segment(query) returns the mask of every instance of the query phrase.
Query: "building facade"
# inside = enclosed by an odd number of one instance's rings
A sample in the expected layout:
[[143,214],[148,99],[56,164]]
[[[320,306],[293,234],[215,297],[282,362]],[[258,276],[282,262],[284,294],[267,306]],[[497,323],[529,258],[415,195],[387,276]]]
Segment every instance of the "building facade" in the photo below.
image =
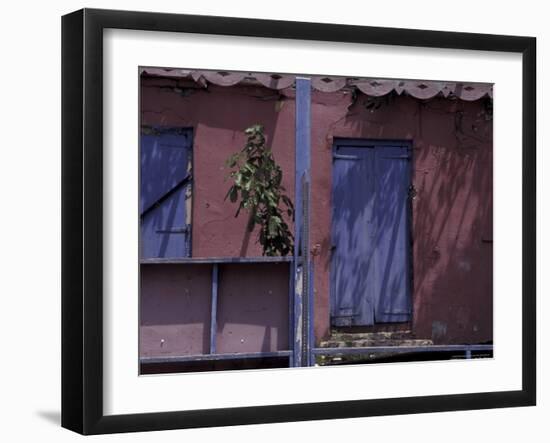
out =
[[[311,347],[347,346],[385,336],[392,344],[453,345],[492,344],[492,195],[493,191],[492,86],[480,85],[345,78],[315,77],[309,80],[308,131],[310,146],[308,220],[300,219],[309,240],[307,247],[310,302],[308,309]],[[165,357],[239,353],[252,358],[262,355],[279,359],[292,358],[296,341],[295,270],[292,257],[263,258],[256,232],[248,232],[246,214],[235,217],[236,207],[226,196],[229,187],[227,159],[245,145],[244,128],[261,123],[274,157],[283,170],[283,184],[290,196],[296,197],[296,137],[301,109],[294,77],[145,68],[141,74],[140,108],[141,140],[141,296],[140,355],[160,364]]]

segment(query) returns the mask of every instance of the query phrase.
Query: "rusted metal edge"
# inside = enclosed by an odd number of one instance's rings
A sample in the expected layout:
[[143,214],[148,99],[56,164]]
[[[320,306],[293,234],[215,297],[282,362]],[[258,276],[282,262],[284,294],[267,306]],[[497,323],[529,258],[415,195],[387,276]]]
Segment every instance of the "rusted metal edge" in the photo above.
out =
[[140,259],[140,264],[212,264],[216,263],[221,264],[246,263],[289,263],[293,261],[293,257],[289,256],[279,256],[275,257],[218,257],[196,258],[192,257],[172,258],[156,258]]
[[401,353],[414,352],[442,352],[455,351],[459,352],[478,351],[493,351],[493,345],[427,345],[425,346],[382,346],[360,347],[321,348],[314,348],[310,351],[316,355],[354,354],[373,353],[378,353],[397,352]]
[[[451,96],[467,101],[475,101],[485,97],[493,98],[493,85],[489,83],[424,80],[404,80],[348,77],[342,76],[309,76],[312,88],[318,91],[327,93],[340,91],[345,88],[355,87],[365,94],[372,97],[381,97],[394,91],[399,95],[405,93],[417,99],[425,100],[439,96],[446,98]],[[193,81],[200,87],[206,87],[209,83],[218,86],[253,85],[261,85],[270,89],[279,90],[296,87],[296,79],[300,75],[281,74],[275,73],[233,72],[209,70],[194,70],[146,67],[141,69],[141,74],[148,77],[175,80],[183,79]]]
[[184,355],[156,357],[140,357],[140,364],[179,363],[201,361],[233,360],[238,359],[270,358],[279,357],[289,357],[292,355],[292,351],[274,351],[270,352],[246,353],[234,353],[212,354]]
[[217,313],[218,297],[219,275],[218,263],[214,263],[212,267],[212,278],[211,301],[211,312],[210,335],[210,354],[216,354],[217,332]]

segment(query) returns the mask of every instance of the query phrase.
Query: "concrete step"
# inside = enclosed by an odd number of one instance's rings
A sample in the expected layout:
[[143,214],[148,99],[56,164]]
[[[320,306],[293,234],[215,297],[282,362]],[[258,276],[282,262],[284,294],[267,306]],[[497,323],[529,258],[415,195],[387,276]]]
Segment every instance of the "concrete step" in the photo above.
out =
[[402,340],[415,339],[414,335],[412,334],[410,330],[406,330],[402,331],[378,332],[348,333],[350,332],[332,332],[329,339],[332,340],[343,341],[366,340]]
[[348,347],[364,347],[387,346],[428,346],[433,345],[432,339],[418,339],[408,330],[404,331],[378,332],[363,332],[359,333],[339,332],[333,331],[331,335],[327,339],[320,342],[319,347],[329,348]]
[[324,348],[354,347],[365,347],[388,346],[429,346],[433,345],[433,341],[428,339],[364,339],[342,340],[331,338],[330,339],[319,342],[319,347]]

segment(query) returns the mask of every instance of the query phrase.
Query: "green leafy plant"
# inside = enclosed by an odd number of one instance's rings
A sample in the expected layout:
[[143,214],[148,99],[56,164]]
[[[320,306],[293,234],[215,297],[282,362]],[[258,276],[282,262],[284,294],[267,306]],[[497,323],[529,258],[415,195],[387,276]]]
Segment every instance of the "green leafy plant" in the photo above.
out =
[[263,249],[263,255],[272,256],[293,254],[293,236],[285,219],[285,215],[291,219],[294,215],[294,207],[290,198],[285,194],[286,190],[282,185],[283,172],[280,166],[275,162],[271,149],[266,146],[266,142],[262,126],[257,124],[246,129],[247,142],[242,150],[232,155],[227,161],[227,165],[231,170],[229,177],[233,182],[227,193],[225,199],[229,198],[232,203],[238,202],[238,208],[235,215],[237,218],[243,209],[249,213],[248,229],[251,233],[257,224],[260,228],[257,238]]

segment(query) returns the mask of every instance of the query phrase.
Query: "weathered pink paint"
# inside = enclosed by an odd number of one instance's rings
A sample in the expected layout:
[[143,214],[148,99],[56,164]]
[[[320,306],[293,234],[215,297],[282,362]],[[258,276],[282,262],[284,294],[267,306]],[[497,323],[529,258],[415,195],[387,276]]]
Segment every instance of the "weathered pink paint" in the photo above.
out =
[[279,264],[233,264],[220,266],[220,279],[217,324],[217,352],[221,353],[238,352],[266,352],[289,349],[288,333],[289,329],[289,262]]
[[[148,265],[141,265],[140,344],[140,356],[151,357],[206,354],[210,353],[210,341],[212,282],[212,265],[206,264],[180,265]],[[219,264],[218,304],[216,352],[267,352],[289,349],[288,335],[289,327],[289,263],[264,263],[260,264]]]
[[[364,107],[365,96],[360,95],[355,104],[349,91],[326,93],[314,91],[312,95],[312,165],[311,246],[315,270],[315,333],[317,341],[329,334],[329,276],[331,201],[331,149],[335,137],[409,140],[413,142],[413,184],[417,193],[413,201],[413,312],[412,331],[418,338],[433,338],[436,343],[472,343],[492,341],[492,121],[483,119],[484,101],[468,102],[445,99],[436,99],[425,102],[401,95],[372,113]],[[254,234],[246,235],[247,216],[234,217],[236,206],[223,198],[228,188],[226,159],[244,145],[243,129],[255,123],[263,124],[275,157],[284,170],[283,182],[289,194],[293,196],[295,110],[292,90],[279,94],[263,87],[247,86],[218,87],[210,85],[207,90],[191,89],[175,90],[158,87],[174,84],[164,80],[144,78],[141,84],[141,124],[187,127],[194,127],[193,256],[257,256],[262,254]],[[259,278],[255,291],[270,289]],[[226,349],[234,351],[235,342]]]
[[141,265],[140,325],[140,357],[152,357],[176,355],[192,355],[209,353],[211,290],[211,266],[205,265],[182,266],[178,265]]

